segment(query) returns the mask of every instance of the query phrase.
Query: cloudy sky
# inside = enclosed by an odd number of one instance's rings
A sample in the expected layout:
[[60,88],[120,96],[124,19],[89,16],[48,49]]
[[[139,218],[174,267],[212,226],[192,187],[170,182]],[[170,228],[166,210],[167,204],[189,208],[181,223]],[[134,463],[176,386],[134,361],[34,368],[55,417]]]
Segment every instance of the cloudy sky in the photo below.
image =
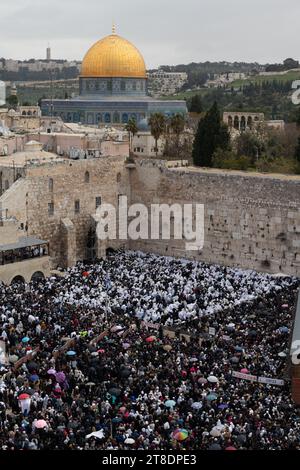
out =
[[50,43],[53,57],[80,60],[91,45],[103,36],[110,34],[113,20],[117,26],[117,33],[134,43],[144,55],[148,68],[164,64],[172,64],[220,60],[235,61],[281,62],[286,57],[300,58],[299,24],[300,18],[300,0],[121,0],[12,0],[1,0],[0,11],[0,57],[19,59],[44,58],[46,46]]

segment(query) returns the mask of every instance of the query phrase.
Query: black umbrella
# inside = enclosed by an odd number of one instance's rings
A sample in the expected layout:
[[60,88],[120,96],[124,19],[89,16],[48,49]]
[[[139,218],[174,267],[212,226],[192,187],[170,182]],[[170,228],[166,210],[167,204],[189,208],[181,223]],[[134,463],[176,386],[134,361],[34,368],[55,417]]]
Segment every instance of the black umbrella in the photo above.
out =
[[129,377],[131,375],[131,371],[128,369],[122,369],[120,372],[120,377],[125,378]]
[[209,450],[222,450],[221,446],[217,443],[213,443],[213,445],[212,443],[208,449]]
[[27,369],[30,371],[37,370],[39,369],[39,365],[36,362],[32,361],[27,364]]

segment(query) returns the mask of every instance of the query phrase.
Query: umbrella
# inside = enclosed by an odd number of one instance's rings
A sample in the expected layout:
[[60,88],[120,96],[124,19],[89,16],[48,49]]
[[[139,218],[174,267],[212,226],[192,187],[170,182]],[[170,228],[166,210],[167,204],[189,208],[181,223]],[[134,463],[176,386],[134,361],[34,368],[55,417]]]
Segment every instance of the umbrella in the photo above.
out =
[[279,330],[281,333],[285,333],[289,332],[289,328],[285,326],[283,326],[279,328]]
[[99,430],[101,431],[94,432],[90,434],[85,436],[86,440],[87,439],[94,437],[99,439],[103,439],[105,437],[104,434],[103,430]]
[[82,273],[83,277],[89,277],[89,272],[85,271]]
[[125,328],[120,325],[118,325],[113,327],[112,327],[110,331],[114,333],[115,332],[116,332],[120,331],[124,329]]
[[214,376],[209,376],[207,380],[209,381],[207,382],[214,383],[218,383],[218,378]]
[[27,369],[30,371],[37,371],[39,369],[39,365],[36,362],[32,361],[27,364]]
[[47,373],[49,375],[55,375],[56,374],[56,370],[52,368],[48,370]]
[[124,349],[129,349],[131,345],[129,344],[131,343],[123,343],[122,345]]
[[120,395],[121,394],[121,390],[117,388],[116,388],[112,387],[114,388],[109,389],[109,394],[116,396],[116,397]]
[[243,352],[243,348],[239,346],[236,346],[235,349],[237,352]]
[[287,304],[283,304],[282,307],[284,309],[288,309],[289,307],[289,305]]
[[197,410],[201,409],[203,405],[202,406],[202,402],[195,402],[192,404],[192,408]]
[[31,340],[30,339],[29,337],[25,337],[22,339],[22,343],[27,343]]
[[218,398],[217,394],[213,393],[211,393],[206,396],[206,400],[211,401],[213,401],[217,399]]
[[123,442],[126,444],[127,444],[131,445],[135,443],[135,440],[132,438],[128,438]]
[[222,450],[221,446],[217,443],[213,443],[213,445],[212,443],[208,449],[209,450]]
[[55,375],[57,382],[62,383],[66,380],[66,376],[65,376],[64,372],[57,372]]
[[287,354],[283,351],[279,353],[278,356],[282,358],[288,357],[287,356]]
[[227,451],[235,451],[238,449],[234,448],[236,447],[230,446],[224,449]]
[[252,330],[249,332],[249,336],[254,336],[252,337],[257,336],[257,331],[256,330]]
[[198,379],[198,383],[201,384],[206,384],[207,383],[207,379],[203,377],[201,377]]
[[224,409],[228,408],[228,404],[221,404],[217,407],[222,410],[223,409]]
[[19,395],[18,400],[26,400],[30,398],[30,395],[26,393],[21,393],[23,394]]
[[244,374],[249,374],[249,370],[246,368],[242,368],[240,372]]
[[183,441],[187,439],[189,434],[187,430],[185,429],[181,429],[179,428],[174,431],[172,435],[172,438],[178,441]]
[[235,328],[235,324],[233,323],[229,323],[227,327],[228,330],[233,330]]
[[90,387],[95,386],[95,383],[93,382],[89,382],[85,384],[87,385],[86,386]]
[[98,354],[100,353],[96,352],[92,352],[91,355],[93,357],[98,357]]
[[216,437],[220,437],[221,435],[221,431],[215,427],[211,430],[210,434],[211,436]]
[[34,374],[29,377],[29,378],[31,382],[35,382],[39,381],[39,376],[35,374]]
[[163,349],[168,352],[172,350],[172,346],[170,345],[166,345],[162,347],[164,348]]
[[19,358],[17,355],[12,355],[10,356],[9,357],[9,362],[13,364],[17,362]]
[[239,358],[235,356],[234,356],[230,358],[230,362],[233,363],[238,363],[239,362]]
[[74,351],[69,351],[65,354],[70,357],[77,355],[76,354],[76,352]]
[[37,421],[36,420],[35,427],[35,428],[39,429],[43,429],[48,426],[46,421],[42,419],[41,419]]
[[105,350],[103,349],[99,349],[97,352],[100,354],[104,354],[105,352]]
[[112,419],[113,424],[114,423],[118,423],[122,422],[122,418],[118,417],[116,417]]
[[130,376],[131,374],[131,370],[130,370],[126,368],[125,368],[120,371],[120,375],[122,378],[126,378]]
[[168,408],[173,408],[176,404],[177,403],[173,400],[168,400],[165,402],[165,406]]
[[147,338],[146,341],[146,342],[151,343],[155,341],[156,341],[156,337],[155,336],[151,336]]

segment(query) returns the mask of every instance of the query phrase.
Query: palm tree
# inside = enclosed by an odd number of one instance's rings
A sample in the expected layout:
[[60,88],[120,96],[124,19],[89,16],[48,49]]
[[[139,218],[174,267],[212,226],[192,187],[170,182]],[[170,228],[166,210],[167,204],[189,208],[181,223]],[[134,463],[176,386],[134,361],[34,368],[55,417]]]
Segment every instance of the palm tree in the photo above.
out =
[[126,125],[125,128],[126,131],[129,132],[130,144],[130,153],[132,153],[133,137],[137,134],[138,130],[137,124],[135,119],[131,118]]
[[155,146],[156,158],[158,155],[158,141],[161,136],[165,130],[166,120],[165,116],[161,113],[154,113],[150,116],[149,120],[149,124],[151,132],[151,135],[154,137],[155,141]]
[[176,137],[176,139],[177,159],[179,159],[180,147],[180,137],[184,130],[185,126],[185,121],[184,117],[180,114],[176,114],[171,117],[171,119],[170,126],[172,130]]

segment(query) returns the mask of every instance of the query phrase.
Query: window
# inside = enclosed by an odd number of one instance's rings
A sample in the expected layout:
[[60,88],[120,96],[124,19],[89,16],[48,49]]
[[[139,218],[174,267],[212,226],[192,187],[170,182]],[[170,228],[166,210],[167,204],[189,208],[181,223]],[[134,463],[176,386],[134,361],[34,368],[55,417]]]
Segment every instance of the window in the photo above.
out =
[[102,198],[100,197],[96,197],[96,209],[97,209],[101,206],[102,202]]
[[8,190],[9,188],[9,182],[7,179],[5,182],[5,190]]
[[80,202],[81,201],[77,200],[75,202],[75,212],[76,214],[80,213]]
[[118,173],[117,176],[117,182],[120,183],[122,178],[121,173]]
[[53,192],[54,187],[54,183],[52,178],[50,178],[49,181],[49,192]]
[[49,216],[53,216],[54,214],[54,203],[52,202],[50,203],[48,203],[48,214]]
[[90,175],[88,171],[86,171],[85,176],[85,183],[89,183],[90,181]]

